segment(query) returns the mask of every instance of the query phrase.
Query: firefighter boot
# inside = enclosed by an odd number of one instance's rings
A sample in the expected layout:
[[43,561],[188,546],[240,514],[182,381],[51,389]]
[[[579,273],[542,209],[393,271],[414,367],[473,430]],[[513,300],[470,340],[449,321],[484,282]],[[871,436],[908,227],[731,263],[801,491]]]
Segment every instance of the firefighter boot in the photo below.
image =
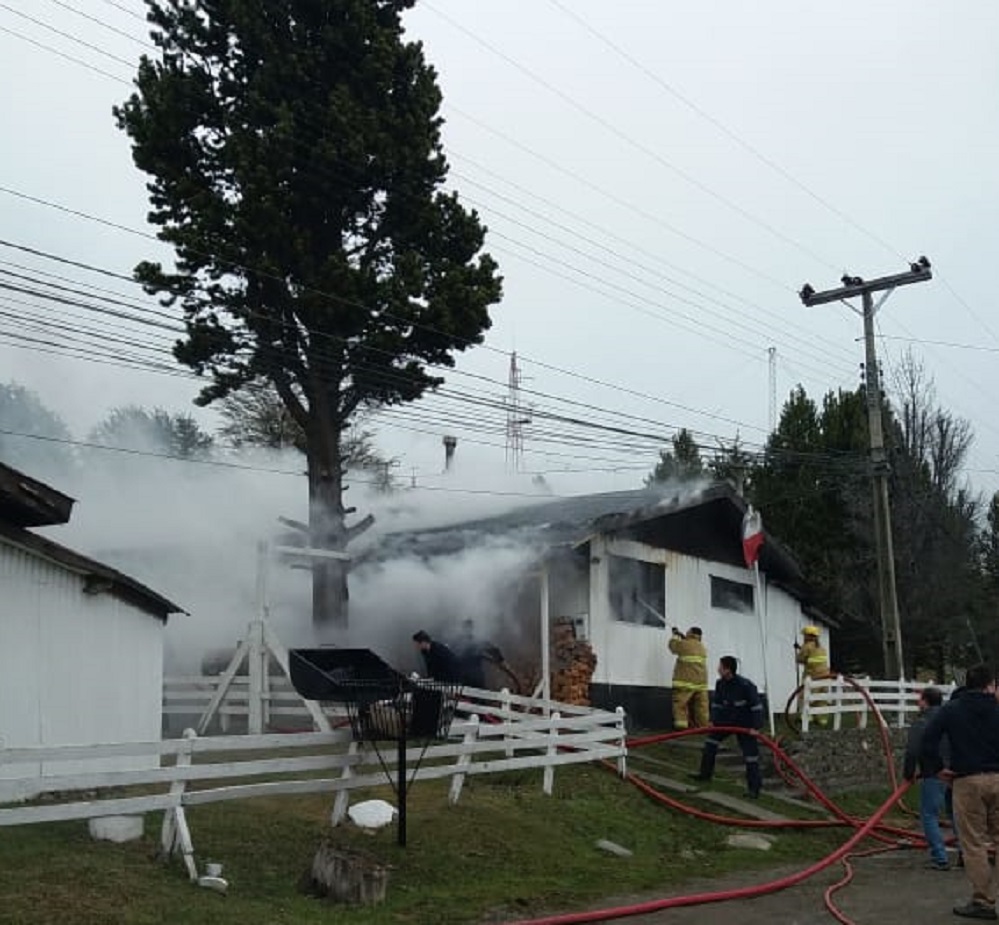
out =
[[692,779],[697,781],[706,782],[711,780],[714,772],[717,753],[718,743],[709,738],[704,747],[702,753],[699,772],[694,775],[690,775]]
[[746,770],[747,796],[753,799],[758,799],[762,786],[762,777],[758,757],[746,757]]

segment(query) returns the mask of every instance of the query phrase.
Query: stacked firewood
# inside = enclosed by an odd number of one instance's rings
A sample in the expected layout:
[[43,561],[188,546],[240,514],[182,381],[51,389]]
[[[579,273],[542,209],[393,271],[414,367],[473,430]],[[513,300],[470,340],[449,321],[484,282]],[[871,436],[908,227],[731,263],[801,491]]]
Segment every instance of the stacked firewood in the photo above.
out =
[[577,639],[574,624],[568,620],[557,620],[552,627],[551,642],[552,668],[551,691],[552,699],[573,705],[590,706],[589,687],[597,662],[596,656],[591,646],[586,641]]

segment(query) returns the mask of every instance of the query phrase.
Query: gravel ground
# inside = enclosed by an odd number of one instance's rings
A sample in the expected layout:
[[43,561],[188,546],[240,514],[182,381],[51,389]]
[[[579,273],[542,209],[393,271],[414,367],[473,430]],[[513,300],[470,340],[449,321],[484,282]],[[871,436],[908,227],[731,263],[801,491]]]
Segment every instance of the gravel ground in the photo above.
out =
[[[953,916],[951,909],[954,904],[970,897],[970,888],[962,871],[937,872],[924,870],[925,856],[920,852],[900,852],[854,861],[854,881],[836,895],[838,907],[859,925],[931,925],[935,923],[968,921]],[[823,895],[825,888],[842,876],[842,865],[835,865],[826,872],[794,888],[760,898],[678,909],[620,920],[637,925],[710,925],[736,922],[740,925],[813,925],[835,921],[824,908]],[[724,890],[776,880],[801,868],[790,867],[760,871],[689,884],[678,895]],[[620,903],[640,902],[653,897],[627,898]]]

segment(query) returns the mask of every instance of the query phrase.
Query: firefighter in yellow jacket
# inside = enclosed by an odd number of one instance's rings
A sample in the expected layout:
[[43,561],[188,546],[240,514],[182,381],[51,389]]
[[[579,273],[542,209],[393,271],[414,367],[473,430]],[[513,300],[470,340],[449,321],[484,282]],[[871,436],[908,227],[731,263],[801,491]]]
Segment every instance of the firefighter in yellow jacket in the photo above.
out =
[[707,727],[710,723],[707,651],[702,641],[702,630],[692,626],[685,636],[675,626],[667,648],[676,656],[672,682],[673,728],[677,730],[686,729],[690,726],[688,708],[693,707],[694,727]]
[[[796,662],[803,667],[805,676],[812,680],[822,679],[828,677],[830,670],[828,653],[820,644],[820,632],[815,626],[806,626],[802,632],[804,644],[795,643],[796,657]],[[829,716],[821,715],[816,718],[816,723],[821,726],[827,724]],[[823,701],[812,701],[812,706],[825,706]]]

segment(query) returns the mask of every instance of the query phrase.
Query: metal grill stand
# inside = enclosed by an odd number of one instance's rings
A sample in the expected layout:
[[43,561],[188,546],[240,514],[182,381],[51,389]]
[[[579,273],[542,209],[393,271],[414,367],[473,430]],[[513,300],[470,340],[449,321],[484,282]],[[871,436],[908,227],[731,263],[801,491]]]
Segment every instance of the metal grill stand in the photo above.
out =
[[461,691],[461,684],[411,679],[392,669],[370,650],[331,649],[291,650],[292,683],[304,698],[345,703],[355,741],[372,745],[390,784],[393,779],[378,746],[378,742],[396,742],[397,764],[394,787],[398,805],[397,838],[399,846],[405,846],[407,838],[407,801],[410,784],[407,760],[409,742],[423,741],[423,747],[413,773],[414,779],[431,741],[447,738]]

